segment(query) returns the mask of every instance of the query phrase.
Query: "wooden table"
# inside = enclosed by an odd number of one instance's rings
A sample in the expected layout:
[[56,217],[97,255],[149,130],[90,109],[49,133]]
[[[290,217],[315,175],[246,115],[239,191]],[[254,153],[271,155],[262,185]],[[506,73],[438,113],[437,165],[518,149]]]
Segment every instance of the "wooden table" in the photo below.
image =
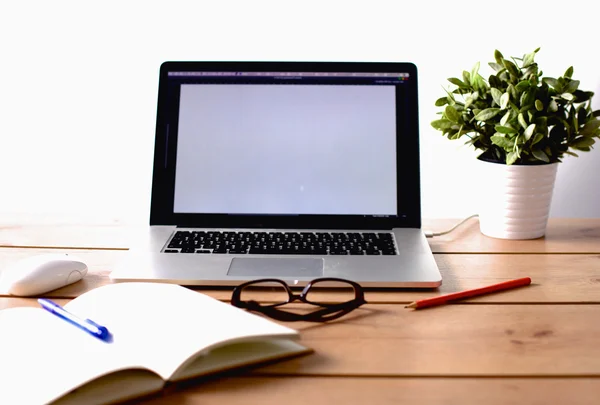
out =
[[[481,234],[475,218],[449,234],[429,240],[444,278],[443,285],[437,290],[401,290],[367,291],[368,304],[345,317],[329,324],[293,324],[301,331],[303,343],[315,350],[314,354],[227,376],[165,391],[161,396],[144,400],[148,404],[309,404],[355,403],[360,404],[599,404],[600,398],[600,219],[551,219],[545,238],[527,241],[508,241],[489,238]],[[62,303],[90,289],[110,282],[108,275],[115,263],[125,255],[129,241],[139,228],[115,224],[92,225],[17,223],[6,220],[0,222],[0,269],[23,257],[48,251],[75,252],[87,261],[90,271],[84,281],[47,294]],[[478,287],[524,276],[532,277],[532,286],[472,299],[459,303],[417,311],[404,308],[406,304],[417,299]],[[36,305],[35,300],[0,296],[0,309],[15,306]],[[456,220],[425,221],[424,228],[439,231],[449,228]],[[230,291],[201,289],[205,293],[223,300],[229,300]]]

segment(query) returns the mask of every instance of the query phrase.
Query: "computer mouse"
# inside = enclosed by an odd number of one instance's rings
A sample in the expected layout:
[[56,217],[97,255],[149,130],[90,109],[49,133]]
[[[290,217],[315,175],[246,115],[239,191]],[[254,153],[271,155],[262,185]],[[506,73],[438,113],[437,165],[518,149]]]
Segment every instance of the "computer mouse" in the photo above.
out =
[[68,254],[44,254],[29,257],[19,261],[10,267],[4,270],[0,275],[0,285],[2,289],[12,295],[19,296],[33,296],[45,293],[65,286],[81,280],[87,273],[88,267],[82,260],[75,256]]

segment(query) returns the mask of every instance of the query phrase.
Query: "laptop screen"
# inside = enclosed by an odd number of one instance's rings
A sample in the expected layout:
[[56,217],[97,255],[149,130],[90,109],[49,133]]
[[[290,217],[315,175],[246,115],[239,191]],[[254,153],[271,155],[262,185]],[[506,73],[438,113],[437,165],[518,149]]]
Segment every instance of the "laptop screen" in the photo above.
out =
[[[312,222],[369,223],[395,223],[409,217],[415,206],[414,181],[418,189],[418,166],[409,167],[401,164],[401,144],[414,145],[419,132],[410,117],[416,114],[416,72],[411,65],[395,64],[379,71],[365,71],[363,64],[329,64],[331,69],[323,69],[324,64],[297,66],[313,70],[261,69],[254,63],[247,64],[223,63],[198,69],[202,64],[169,62],[170,68],[161,70],[152,211],[159,205],[166,210],[163,214],[171,217],[168,224],[207,223],[229,225],[255,218],[255,226],[280,218],[276,223]],[[273,63],[265,63],[262,68],[276,67]],[[157,187],[164,192],[156,196]]]

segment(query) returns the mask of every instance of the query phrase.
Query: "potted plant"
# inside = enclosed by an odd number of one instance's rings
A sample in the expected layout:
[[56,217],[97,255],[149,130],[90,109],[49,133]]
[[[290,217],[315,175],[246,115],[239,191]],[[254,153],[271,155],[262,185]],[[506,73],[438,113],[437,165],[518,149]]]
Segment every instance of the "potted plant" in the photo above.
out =
[[479,190],[481,198],[479,207],[480,229],[487,236],[510,239],[532,239],[544,236],[548,218],[558,163],[567,155],[577,156],[576,151],[591,151],[596,138],[600,138],[600,110],[592,111],[591,103],[594,92],[579,89],[580,81],[572,79],[573,67],[569,67],[559,78],[545,77],[534,59],[539,48],[521,58],[506,59],[497,49],[494,55],[495,61],[488,64],[494,71],[487,80],[479,73],[480,63],[476,63],[470,72],[464,71],[461,79],[454,77],[447,79],[454,86],[434,104],[443,108],[440,119],[432,121],[431,125],[449,139],[468,138],[466,142],[480,152],[478,160],[486,180],[483,184],[488,187]]

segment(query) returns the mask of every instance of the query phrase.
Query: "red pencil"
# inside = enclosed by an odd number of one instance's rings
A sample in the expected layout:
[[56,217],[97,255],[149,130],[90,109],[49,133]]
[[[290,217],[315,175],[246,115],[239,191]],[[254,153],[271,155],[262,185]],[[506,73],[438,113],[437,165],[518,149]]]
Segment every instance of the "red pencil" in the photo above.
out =
[[492,285],[471,290],[464,291],[421,300],[413,302],[406,306],[406,308],[413,308],[417,309],[427,307],[435,306],[444,304],[448,302],[471,297],[518,287],[529,285],[532,280],[528,277],[507,281]]

